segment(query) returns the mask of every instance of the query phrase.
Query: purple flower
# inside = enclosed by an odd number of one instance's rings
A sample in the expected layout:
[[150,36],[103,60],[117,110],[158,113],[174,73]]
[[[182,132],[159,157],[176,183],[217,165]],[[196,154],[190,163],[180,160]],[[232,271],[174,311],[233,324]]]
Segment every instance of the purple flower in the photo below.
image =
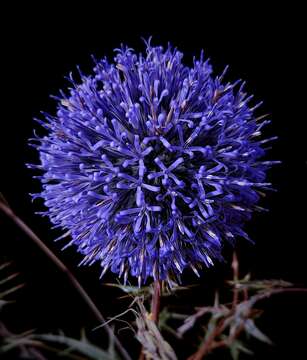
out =
[[210,63],[201,56],[190,68],[182,63],[183,54],[170,46],[165,50],[161,47],[152,47],[149,41],[145,54],[136,54],[132,49],[124,47],[118,50],[113,64],[106,59],[95,61],[94,76],[85,76],[80,71],[81,83],[76,83],[70,75],[71,88],[68,95],[57,96],[58,108],[56,116],[45,114],[45,120],[37,120],[48,132],[46,136],[34,138],[40,157],[40,165],[28,165],[43,171],[41,178],[43,191],[33,196],[43,198],[48,211],[44,212],[55,226],[65,229],[63,237],[70,236],[71,240],[65,247],[74,244],[84,256],[83,264],[101,263],[102,275],[109,269],[126,280],[129,274],[138,278],[139,285],[148,278],[180,280],[180,275],[187,266],[197,274],[202,265],[209,266],[216,260],[222,260],[221,251],[224,242],[233,243],[237,236],[248,238],[242,227],[253,211],[262,209],[256,205],[263,190],[271,187],[265,180],[267,170],[274,162],[260,160],[266,152],[262,145],[269,140],[259,140],[263,127],[270,121],[255,117],[254,111],[259,105],[249,106],[250,99],[243,91],[244,82],[222,83],[223,75],[214,78]]

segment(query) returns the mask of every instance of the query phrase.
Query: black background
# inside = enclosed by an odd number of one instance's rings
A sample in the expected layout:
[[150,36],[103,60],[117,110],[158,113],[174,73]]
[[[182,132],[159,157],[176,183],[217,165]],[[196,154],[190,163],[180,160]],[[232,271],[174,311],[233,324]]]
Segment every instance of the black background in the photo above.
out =
[[[306,98],[303,82],[305,71],[303,55],[304,41],[301,11],[294,3],[291,8],[279,5],[271,9],[263,5],[225,7],[222,3],[213,8],[207,6],[207,2],[189,2],[169,5],[147,2],[124,6],[120,3],[105,5],[101,2],[88,2],[88,6],[72,4],[66,8],[62,5],[28,7],[16,4],[3,11],[1,57],[5,62],[1,71],[1,86],[3,93],[1,100],[1,190],[13,208],[74,272],[105,314],[114,315],[124,308],[125,303],[115,298],[121,293],[105,287],[98,279],[99,267],[77,268],[80,257],[71,249],[60,253],[60,246],[51,242],[58,234],[51,230],[48,221],[34,213],[43,209],[39,203],[32,203],[28,194],[39,191],[39,183],[31,179],[32,173],[23,164],[37,161],[37,154],[26,144],[36,124],[32,119],[42,111],[55,112],[55,102],[48,96],[69,85],[64,78],[78,64],[85,73],[90,72],[92,65],[90,55],[113,57],[113,49],[124,43],[140,51],[144,49],[141,37],[153,36],[153,44],[167,45],[168,40],[186,54],[185,59],[188,65],[194,55],[198,56],[202,48],[210,59],[218,75],[228,63],[231,67],[226,80],[247,79],[247,90],[264,103],[259,113],[270,113],[273,123],[267,130],[267,135],[277,134],[279,138],[268,157],[284,162],[272,170],[269,176],[278,192],[268,195],[262,204],[269,212],[255,216],[246,229],[257,244],[253,246],[239,240],[238,249],[242,272],[250,272],[257,278],[279,278],[307,287],[305,242],[306,238],[306,135],[304,127],[306,120]],[[27,286],[16,295],[17,303],[0,315],[18,332],[37,327],[39,331],[55,331],[61,327],[71,335],[77,335],[80,327],[92,328],[97,323],[67,280],[27,237],[1,215],[1,231],[0,256],[14,261],[14,266]],[[295,359],[304,359],[307,355],[306,345],[307,296],[287,293],[261,304],[266,312],[259,324],[276,345],[272,347],[252,344],[256,358],[280,359],[289,354]],[[182,300],[192,302],[197,293],[197,303],[212,301],[213,289],[221,285],[229,274],[229,262],[204,273],[201,279],[202,287],[190,296],[186,295]],[[104,282],[116,281],[114,277],[108,273]],[[122,333],[123,342],[127,341],[127,333]],[[93,336],[98,342],[100,333]],[[186,281],[191,280],[187,274]]]

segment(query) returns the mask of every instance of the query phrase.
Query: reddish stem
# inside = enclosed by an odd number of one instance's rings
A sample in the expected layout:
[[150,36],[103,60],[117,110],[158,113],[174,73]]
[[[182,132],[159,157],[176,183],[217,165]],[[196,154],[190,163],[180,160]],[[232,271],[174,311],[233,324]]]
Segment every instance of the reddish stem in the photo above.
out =
[[154,282],[154,293],[152,298],[151,309],[151,316],[153,321],[157,324],[158,324],[160,308],[161,289],[161,282],[162,281],[158,280]]
[[[162,284],[161,280],[156,280],[153,285],[153,294],[151,304],[151,318],[157,325],[158,327],[160,308],[161,290]],[[143,360],[145,359],[145,355],[142,347],[141,350],[141,354],[140,352],[139,360]]]

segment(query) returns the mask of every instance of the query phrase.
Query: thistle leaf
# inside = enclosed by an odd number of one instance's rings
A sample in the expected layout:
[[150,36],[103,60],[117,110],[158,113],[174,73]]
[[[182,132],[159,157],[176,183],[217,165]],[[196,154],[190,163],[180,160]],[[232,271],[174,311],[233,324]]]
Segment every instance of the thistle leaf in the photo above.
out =
[[241,341],[237,340],[233,341],[229,348],[230,349],[230,353],[232,357],[233,360],[238,360],[241,352],[249,355],[253,355],[253,352],[249,349],[245,347]]
[[260,341],[261,341],[270,345],[272,345],[273,344],[271,340],[263,333],[257,328],[253,320],[251,319],[247,319],[244,324],[244,325],[246,332]]
[[142,287],[127,285],[123,285],[119,283],[107,283],[103,285],[105,285],[110,287],[114,287],[118,288],[127,294],[134,296],[139,296],[143,294],[148,295],[150,294],[150,287]]
[[82,341],[64,335],[44,334],[34,335],[33,339],[45,342],[49,342],[68,346],[72,350],[76,351],[83,355],[84,355],[90,359],[97,360],[113,360],[118,359],[118,357],[110,354],[106,351],[105,351],[94,345],[88,342],[88,340],[83,337]]
[[281,280],[274,280],[276,279],[268,280],[251,280],[248,278],[243,278],[245,279],[234,281],[228,281],[229,284],[236,287],[236,288],[241,290],[258,291],[267,291],[272,289],[281,288],[285,288],[293,286],[293,284],[292,283]]

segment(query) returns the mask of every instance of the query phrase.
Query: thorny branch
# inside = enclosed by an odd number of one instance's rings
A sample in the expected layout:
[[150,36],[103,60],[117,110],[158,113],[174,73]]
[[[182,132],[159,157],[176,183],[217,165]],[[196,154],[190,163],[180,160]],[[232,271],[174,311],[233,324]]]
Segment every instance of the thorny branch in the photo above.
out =
[[[220,316],[212,330],[207,332],[203,341],[196,352],[189,357],[188,360],[201,360],[214,349],[224,347],[231,347],[238,338],[246,329],[246,323],[253,324],[253,319],[261,312],[253,307],[258,302],[275,294],[279,294],[287,292],[307,292],[307,289],[290,287],[292,284],[281,281],[258,281],[240,280],[239,275],[239,264],[236,254],[234,253],[232,262],[233,276],[233,281],[229,282],[233,287],[233,296],[230,309],[224,305],[215,304],[212,308],[200,308],[194,317],[192,324],[193,327],[195,319],[199,318],[204,315],[211,312],[213,315],[219,314]],[[270,343],[270,340],[256,328],[257,334],[258,339]],[[257,290],[256,294],[249,298],[248,293],[248,289]],[[181,328],[183,333],[190,328],[189,324],[184,324]],[[229,327],[229,335],[223,337],[224,332]],[[240,294],[243,294],[243,300],[240,302]]]

